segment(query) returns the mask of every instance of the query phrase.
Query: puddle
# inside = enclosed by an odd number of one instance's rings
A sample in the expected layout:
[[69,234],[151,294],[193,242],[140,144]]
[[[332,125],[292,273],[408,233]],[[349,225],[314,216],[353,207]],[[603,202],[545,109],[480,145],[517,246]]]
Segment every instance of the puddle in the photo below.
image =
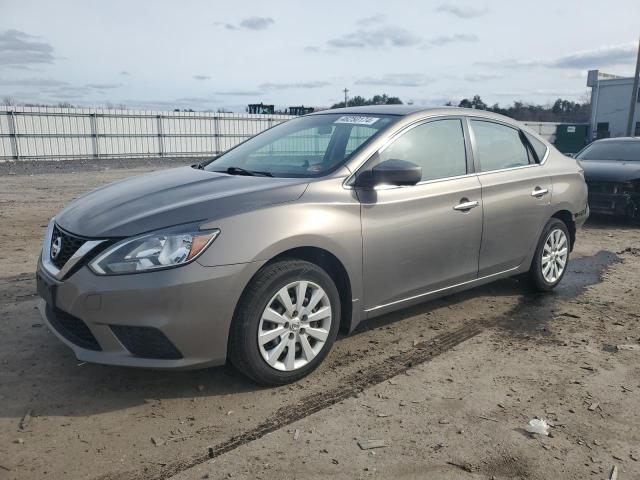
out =
[[570,260],[567,272],[557,288],[548,293],[531,293],[525,294],[514,308],[496,322],[500,327],[514,334],[528,336],[532,334],[546,336],[550,334],[545,325],[558,314],[555,310],[555,304],[557,299],[571,299],[577,297],[588,287],[602,282],[604,273],[609,266],[619,261],[618,255],[609,251],[600,251],[595,256],[581,257]]
[[570,259],[568,269],[563,279],[558,287],[554,290],[554,294],[562,298],[573,298],[583,292],[586,287],[597,284],[602,282],[602,276],[609,266],[620,261],[618,255],[609,251],[600,251],[595,256],[582,257]]

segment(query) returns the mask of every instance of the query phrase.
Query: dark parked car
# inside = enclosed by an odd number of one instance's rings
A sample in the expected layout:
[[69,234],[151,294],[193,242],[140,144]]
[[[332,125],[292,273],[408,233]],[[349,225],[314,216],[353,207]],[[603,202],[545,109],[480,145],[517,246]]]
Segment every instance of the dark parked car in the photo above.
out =
[[640,138],[613,138],[598,140],[587,146],[576,155],[584,170],[589,192],[589,204],[591,212],[603,214],[626,216],[636,220],[640,220]]

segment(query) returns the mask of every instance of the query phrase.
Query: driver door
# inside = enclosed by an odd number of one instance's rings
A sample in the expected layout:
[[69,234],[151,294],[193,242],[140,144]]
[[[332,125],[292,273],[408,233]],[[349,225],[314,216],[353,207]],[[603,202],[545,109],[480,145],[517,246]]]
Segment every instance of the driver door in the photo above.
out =
[[365,169],[371,168],[376,163],[391,159],[407,160],[422,167],[422,181],[411,187],[389,187],[379,186],[374,189],[358,189],[357,194],[361,204],[363,247],[364,303],[367,311],[381,311],[388,307],[460,283],[476,279],[482,230],[482,211],[481,186],[473,170],[466,126],[458,117],[445,117],[410,126],[373,158]]

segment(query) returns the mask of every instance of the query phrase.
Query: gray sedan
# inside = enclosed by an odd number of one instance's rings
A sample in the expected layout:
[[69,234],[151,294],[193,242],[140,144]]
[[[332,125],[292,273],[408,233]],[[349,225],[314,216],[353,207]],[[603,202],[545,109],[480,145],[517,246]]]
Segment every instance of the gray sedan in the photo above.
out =
[[130,178],[98,189],[74,201],[51,220],[47,230],[37,272],[42,315],[53,332],[83,360],[114,365],[161,368],[187,368],[220,365],[230,360],[241,372],[260,384],[281,384],[297,380],[317,367],[329,352],[339,330],[350,333],[362,320],[509,276],[521,275],[537,290],[550,291],[562,280],[578,229],[588,217],[587,190],[581,166],[517,122],[495,114],[465,109],[425,109],[401,106],[376,106],[324,111],[292,120],[265,131],[211,161]]

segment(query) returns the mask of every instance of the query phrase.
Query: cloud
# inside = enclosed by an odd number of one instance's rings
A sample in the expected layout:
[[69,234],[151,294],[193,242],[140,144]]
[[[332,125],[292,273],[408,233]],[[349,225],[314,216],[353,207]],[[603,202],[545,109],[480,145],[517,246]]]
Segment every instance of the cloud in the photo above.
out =
[[214,100],[216,99],[209,97],[178,97],[180,98],[176,98],[175,102],[187,103],[188,104],[192,105],[205,104],[209,104],[216,101]]
[[42,64],[48,64],[53,63],[54,59],[53,53],[54,49],[50,44],[37,40],[39,38],[17,30],[10,29],[0,32],[0,65],[15,65]]
[[620,45],[604,46],[594,50],[588,50],[576,52],[565,56],[560,57],[550,62],[548,66],[556,68],[577,69],[582,69],[604,67],[613,65],[630,64],[635,60],[635,54],[637,51],[637,43],[629,43]]
[[354,84],[361,85],[387,86],[406,87],[417,87],[424,86],[432,82],[433,78],[423,74],[417,73],[409,73],[407,74],[388,74],[381,77],[364,77],[356,80]]
[[26,71],[30,71],[39,70],[36,68],[34,68],[24,65],[11,64],[2,66],[8,69]]
[[123,84],[117,83],[89,83],[91,84],[86,84],[85,87],[92,89],[102,90],[107,89],[112,89],[119,88],[123,86]]
[[331,85],[329,82],[323,81],[309,81],[307,82],[281,83],[264,83],[259,86],[260,89],[265,90],[274,90],[297,89],[312,89],[319,88]]
[[360,29],[352,33],[346,34],[338,38],[332,39],[327,42],[330,47],[337,48],[379,48],[388,46],[395,47],[408,47],[417,45],[422,42],[421,38],[409,31],[401,27],[389,25],[380,27],[373,29]]
[[44,88],[41,90],[49,96],[55,98],[73,99],[77,100],[90,94],[97,93],[105,93],[102,91],[98,91],[95,89],[88,86],[83,86],[64,85],[60,86],[55,86],[51,88]]
[[576,71],[568,71],[563,73],[563,77],[565,78],[576,79],[586,79],[588,74],[588,70],[578,70]]
[[510,59],[492,62],[476,62],[475,65],[497,68],[517,69],[538,68],[548,68],[584,70],[594,68],[622,65],[631,65],[634,63],[637,50],[637,43],[631,42],[631,43],[601,47],[596,49],[580,51],[552,59],[542,60],[530,60]]
[[457,5],[446,3],[440,5],[434,10],[437,12],[450,14],[454,16],[459,18],[466,19],[475,18],[486,14],[491,10],[485,7],[480,8],[472,7],[467,6],[463,7]]
[[356,20],[356,24],[364,27],[372,25],[372,24],[383,23],[386,21],[386,15],[380,13],[370,16],[366,17]]
[[216,26],[221,26],[229,30],[236,30],[239,28],[234,25],[229,23],[221,22],[214,22],[213,25]]
[[119,75],[128,76],[130,75],[130,72],[126,71],[122,70],[124,71],[119,72]]
[[265,17],[253,16],[244,19],[240,21],[238,25],[230,23],[222,22],[214,22],[213,25],[216,26],[220,26],[225,28],[228,30],[237,30],[242,28],[245,29],[257,31],[258,30],[264,30],[268,28],[275,23],[274,19],[270,17]]
[[37,87],[41,88],[52,87],[60,87],[68,85],[68,82],[51,79],[33,78],[29,79],[22,79],[4,80],[0,80],[0,86],[9,86],[32,87]]
[[177,108],[182,109],[192,109],[195,111],[211,111],[217,108],[218,102],[214,97],[200,97],[180,97],[173,99],[126,99],[114,103],[123,104],[130,108],[138,108],[152,110],[165,110],[169,111]]
[[242,27],[252,30],[263,30],[269,27],[275,23],[274,19],[270,17],[263,17],[253,16],[242,20],[239,25]]
[[479,40],[477,36],[473,34],[454,34],[452,35],[438,36],[428,41],[426,45],[433,46],[442,46],[447,45],[452,43],[467,42],[476,42]]
[[221,91],[215,92],[216,95],[231,96],[253,96],[265,94],[263,90],[231,90],[229,91]]
[[522,69],[533,68],[543,66],[543,62],[531,60],[511,59],[505,59],[507,60],[489,61],[482,61],[474,62],[474,66],[493,68]]
[[194,80],[203,81],[211,79],[211,76],[205,75],[195,74],[192,76]]
[[31,97],[41,92],[56,98],[73,99],[79,99],[88,95],[95,94],[104,94],[106,90],[115,89],[124,86],[119,83],[90,83],[82,85],[73,85],[65,81],[42,78],[31,78],[26,79],[0,80],[0,86],[18,86],[24,88],[32,89]]
[[476,82],[496,79],[504,77],[503,75],[494,73],[482,73],[480,72],[478,73],[467,74],[463,76],[463,79],[469,82]]
[[584,94],[585,90],[583,89],[538,89],[526,91],[524,90],[510,91],[500,91],[492,92],[492,95],[507,97],[529,97],[533,96],[554,97],[567,97],[571,96],[576,97]]
[[319,52],[320,49],[318,47],[314,46],[306,46],[308,47],[304,47],[304,51],[308,53],[315,53]]

